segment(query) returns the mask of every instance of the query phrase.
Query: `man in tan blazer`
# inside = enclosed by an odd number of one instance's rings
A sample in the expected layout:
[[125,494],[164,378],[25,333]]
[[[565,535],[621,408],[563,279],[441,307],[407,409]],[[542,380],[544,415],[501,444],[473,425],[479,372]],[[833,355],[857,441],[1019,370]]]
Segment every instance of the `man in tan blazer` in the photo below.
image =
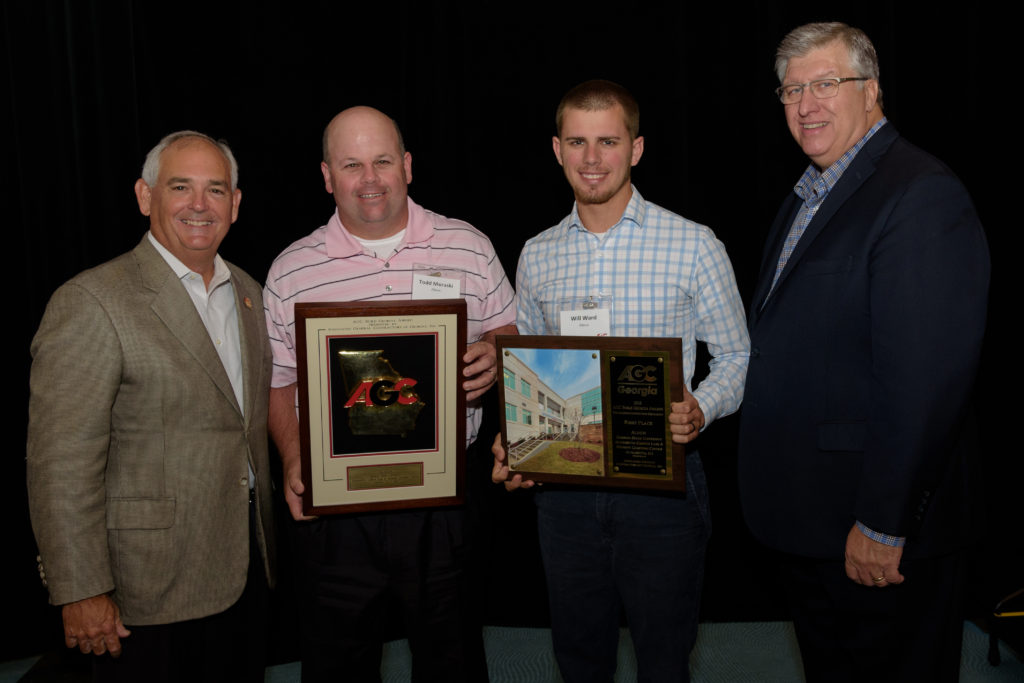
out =
[[132,251],[71,279],[53,294],[33,343],[27,467],[31,517],[40,552],[40,570],[53,604],[62,605],[66,645],[107,657],[96,658],[96,677],[103,680],[177,680],[182,676],[213,680],[263,680],[267,594],[273,575],[271,496],[266,429],[271,365],[260,286],[241,270],[221,260],[216,251],[238,213],[237,165],[228,147],[201,134],[186,130],[165,137],[149,154],[135,190],[141,212],[150,218],[150,231]]

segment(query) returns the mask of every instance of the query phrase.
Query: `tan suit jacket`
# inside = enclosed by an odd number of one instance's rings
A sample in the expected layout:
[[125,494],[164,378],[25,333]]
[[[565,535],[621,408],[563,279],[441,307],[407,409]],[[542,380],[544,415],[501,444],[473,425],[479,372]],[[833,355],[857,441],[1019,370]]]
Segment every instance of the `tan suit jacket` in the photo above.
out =
[[27,468],[31,515],[52,604],[64,604],[111,591],[126,625],[163,624],[221,613],[238,599],[246,583],[249,554],[249,465],[255,471],[259,543],[268,579],[272,584],[274,558],[266,428],[271,364],[260,287],[244,272],[229,264],[237,304],[244,383],[244,411],[240,411],[232,387],[209,335],[185,288],[146,237],[134,250],[70,280],[53,294],[33,343]]

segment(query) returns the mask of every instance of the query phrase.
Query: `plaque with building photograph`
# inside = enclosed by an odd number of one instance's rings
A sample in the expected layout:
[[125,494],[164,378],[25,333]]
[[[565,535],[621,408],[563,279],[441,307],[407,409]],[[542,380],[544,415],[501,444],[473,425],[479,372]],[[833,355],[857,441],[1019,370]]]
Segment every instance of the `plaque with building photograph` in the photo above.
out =
[[566,483],[586,486],[644,489],[685,490],[684,446],[672,442],[668,419],[671,402],[683,400],[682,344],[679,338],[571,337],[562,336],[497,336],[502,434],[511,473],[539,482]]

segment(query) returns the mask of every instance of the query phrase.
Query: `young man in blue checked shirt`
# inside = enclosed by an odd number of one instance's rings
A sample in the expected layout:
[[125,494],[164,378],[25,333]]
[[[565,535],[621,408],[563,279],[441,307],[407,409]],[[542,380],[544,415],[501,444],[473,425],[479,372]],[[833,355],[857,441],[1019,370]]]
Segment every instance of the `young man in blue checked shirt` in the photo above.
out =
[[[684,370],[687,390],[692,380],[697,339],[706,343],[712,357],[709,376],[681,402],[672,404],[669,418],[674,441],[688,443],[712,420],[736,411],[741,401],[750,347],[744,314],[729,258],[712,231],[644,200],[630,182],[630,172],[643,155],[638,106],[629,92],[617,84],[599,80],[583,83],[569,91],[558,106],[553,150],[575,195],[574,209],[563,221],[525,243],[517,271],[517,324],[520,334],[581,334],[580,330],[560,325],[561,315],[590,300],[600,312],[594,333],[636,337],[682,337],[684,346]],[[551,487],[537,495],[539,537],[549,590],[554,646],[561,673],[567,683],[611,681],[615,672],[620,609],[624,609],[636,652],[639,681],[689,681],[688,658],[696,637],[705,550],[710,532],[706,482],[698,453],[691,449],[686,459],[687,487],[686,496],[598,490],[564,490]],[[495,444],[494,480],[513,488],[534,484],[510,475],[500,443]]]

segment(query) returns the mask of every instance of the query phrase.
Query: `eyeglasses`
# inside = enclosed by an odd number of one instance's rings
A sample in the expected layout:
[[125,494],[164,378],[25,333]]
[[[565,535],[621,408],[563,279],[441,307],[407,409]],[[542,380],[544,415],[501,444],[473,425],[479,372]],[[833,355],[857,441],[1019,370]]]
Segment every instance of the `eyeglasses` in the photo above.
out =
[[806,87],[813,94],[816,99],[824,99],[836,97],[839,91],[839,85],[848,81],[860,81],[871,80],[867,77],[846,77],[842,78],[829,78],[814,80],[809,82],[796,84],[784,84],[774,91],[784,105],[800,102]]

